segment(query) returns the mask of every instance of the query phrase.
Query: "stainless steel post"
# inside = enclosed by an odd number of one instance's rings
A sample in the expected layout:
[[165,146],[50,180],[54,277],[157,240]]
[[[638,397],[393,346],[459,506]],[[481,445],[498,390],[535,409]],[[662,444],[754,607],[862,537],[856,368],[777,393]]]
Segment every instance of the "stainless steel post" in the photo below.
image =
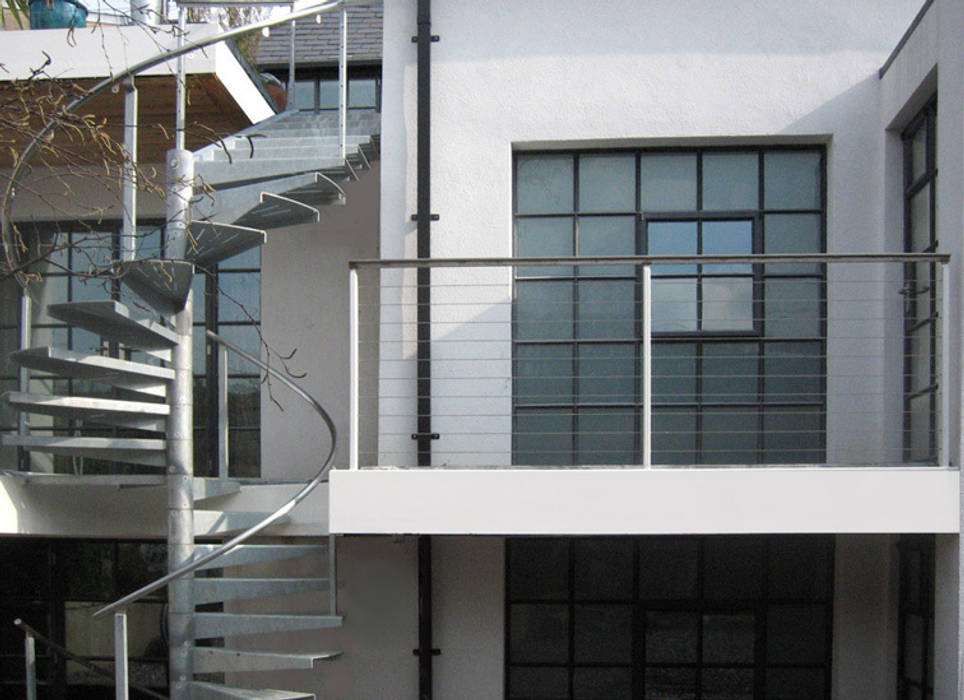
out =
[[122,186],[123,194],[123,218],[120,245],[120,260],[134,260],[136,252],[137,195],[137,143],[138,121],[138,95],[133,76],[125,84],[124,121],[124,141],[125,155]]
[[37,700],[36,665],[35,638],[29,632],[25,634],[25,660],[26,682],[26,700]]
[[342,4],[340,21],[339,80],[339,118],[340,156],[343,163],[347,158],[347,93],[348,89],[347,58],[348,18],[347,7]]
[[115,680],[115,700],[128,700],[129,694],[127,627],[127,620],[126,611],[114,614],[114,650]]
[[228,409],[229,393],[228,370],[228,350],[222,346],[218,346],[211,348],[217,353],[218,415],[218,478],[225,478],[229,477],[229,432]]
[[292,20],[290,24],[289,58],[288,71],[288,79],[286,101],[286,110],[296,110],[295,99],[295,85],[296,31],[296,21]]

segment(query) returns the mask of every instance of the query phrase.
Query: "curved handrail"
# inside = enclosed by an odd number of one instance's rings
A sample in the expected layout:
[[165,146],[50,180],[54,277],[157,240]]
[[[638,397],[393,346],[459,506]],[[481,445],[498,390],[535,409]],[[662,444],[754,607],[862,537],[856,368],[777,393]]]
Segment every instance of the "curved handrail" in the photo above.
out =
[[[108,89],[143,71],[199,49],[251,32],[271,27],[302,18],[323,13],[343,5],[364,4],[365,0],[328,0],[319,4],[288,13],[279,17],[273,17],[225,31],[180,46],[134,64],[100,81],[88,91],[73,100],[64,107],[63,115],[72,114]],[[9,175],[0,206],[0,246],[11,270],[17,270],[16,244],[12,237],[10,211],[10,205],[18,178],[41,144],[62,123],[62,119],[54,119],[45,123],[24,149]]]
[[335,451],[337,433],[333,420],[318,401],[282,373],[217,335],[211,331],[206,331],[208,338],[236,353],[277,379],[311,405],[321,417],[329,431],[331,438],[330,449],[317,474],[288,501],[256,524],[209,553],[188,563],[147,585],[94,612],[92,617],[96,618],[125,608],[144,596],[193,571],[218,558],[269,526],[288,513],[322,482],[330,470]]

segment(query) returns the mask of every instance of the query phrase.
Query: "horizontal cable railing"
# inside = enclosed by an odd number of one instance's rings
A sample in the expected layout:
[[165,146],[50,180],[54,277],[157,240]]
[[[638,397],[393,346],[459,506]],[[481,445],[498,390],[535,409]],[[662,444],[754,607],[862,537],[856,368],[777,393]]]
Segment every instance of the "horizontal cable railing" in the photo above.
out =
[[[929,254],[795,255],[625,256],[356,261],[352,266],[352,466],[415,467],[421,450],[430,452],[433,467],[474,467],[792,465],[946,465],[946,274],[947,256]],[[429,316],[430,360],[418,360],[417,268],[431,268]],[[431,435],[417,435],[420,399],[430,399]],[[419,396],[419,378],[430,377],[430,393]]]

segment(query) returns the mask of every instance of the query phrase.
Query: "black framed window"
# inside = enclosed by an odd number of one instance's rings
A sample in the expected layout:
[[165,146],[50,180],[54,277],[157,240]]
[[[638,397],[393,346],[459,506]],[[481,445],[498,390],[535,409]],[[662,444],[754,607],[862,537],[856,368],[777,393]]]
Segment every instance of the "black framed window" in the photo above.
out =
[[898,700],[933,700],[934,696],[935,550],[935,540],[933,535],[904,535],[898,541],[899,563],[899,601]]
[[830,697],[833,566],[833,541],[831,536],[779,536],[631,537],[607,538],[509,538],[506,542],[506,695],[510,700],[737,699],[822,699]]
[[[323,112],[337,111],[339,104],[338,87],[339,83],[337,69],[316,69],[314,70],[297,70],[295,85],[295,108],[300,111]],[[381,111],[381,77],[379,69],[364,67],[349,68],[347,101],[349,109]],[[287,86],[287,71],[274,71],[282,82]]]
[[[904,375],[904,457],[906,461],[933,463],[937,458],[937,412],[938,390],[937,355],[938,304],[937,294],[938,284],[936,263],[905,264],[903,293],[905,298]],[[902,134],[903,145],[904,187],[903,195],[904,211],[905,251],[913,253],[936,253],[939,243],[936,230],[937,140],[937,103],[932,100],[911,122]]]
[[[652,267],[653,374],[653,464],[816,463],[823,461],[825,412],[825,271],[821,265],[677,264]],[[515,159],[515,244],[517,256],[666,255],[712,255],[770,253],[820,253],[825,251],[825,153],[822,147],[552,152],[519,152]],[[640,380],[642,295],[640,271],[631,266],[580,265],[573,268],[521,267],[516,271],[514,313],[514,464],[638,464],[641,458],[642,401]]]

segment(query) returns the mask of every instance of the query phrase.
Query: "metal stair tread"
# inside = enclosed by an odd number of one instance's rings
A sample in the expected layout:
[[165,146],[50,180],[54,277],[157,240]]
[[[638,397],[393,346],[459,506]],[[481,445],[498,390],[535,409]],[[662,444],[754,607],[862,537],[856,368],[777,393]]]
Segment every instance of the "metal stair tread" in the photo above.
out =
[[315,696],[313,693],[268,689],[257,689],[239,688],[204,682],[193,681],[188,685],[191,689],[191,700],[314,700]]
[[196,477],[193,480],[193,490],[195,507],[205,500],[233,494],[241,492],[241,485],[237,481],[228,479]]
[[313,222],[317,222],[320,218],[320,214],[315,207],[292,198],[269,192],[260,192],[260,203],[250,210],[239,220],[247,226],[270,228]]
[[201,639],[231,636],[238,636],[276,632],[285,632],[342,627],[343,617],[335,615],[282,614],[251,614],[207,613],[201,612],[193,614],[194,632],[194,639]]
[[[228,534],[246,529],[258,523],[271,513],[263,512],[228,511],[201,509],[194,509],[194,531],[196,536]],[[288,518],[284,517],[277,520],[276,524],[284,523]]]
[[171,348],[177,344],[177,333],[149,319],[136,319],[132,317],[128,308],[119,302],[110,300],[104,301],[83,301],[49,305],[46,310],[50,316],[71,325],[79,327],[134,348],[149,350]]
[[18,392],[6,392],[1,396],[5,401],[16,409],[24,412],[78,419],[91,422],[130,427],[148,430],[163,431],[166,425],[166,418],[171,412],[168,404],[88,397],[84,396],[64,396],[45,394],[33,394]]
[[139,296],[154,309],[162,314],[171,315],[183,309],[194,278],[194,267],[190,262],[178,260],[165,260],[154,258],[120,262],[115,265],[115,271],[120,281]]
[[303,652],[266,652],[215,647],[194,647],[193,652],[195,673],[212,673],[228,671],[260,671],[294,669],[311,669],[316,661],[331,660],[343,655],[341,651]]
[[64,437],[5,435],[2,439],[3,444],[56,455],[77,456],[158,467],[167,467],[166,441],[159,439],[130,438],[78,437]]
[[65,377],[95,381],[151,395],[162,397],[166,396],[166,385],[174,379],[173,369],[94,354],[80,352],[49,346],[19,350],[7,356],[14,363],[24,367]]
[[188,227],[191,239],[184,257],[201,268],[210,268],[220,262],[266,243],[266,232],[258,228],[204,220],[206,221],[192,221]]
[[[232,567],[265,562],[327,554],[328,548],[327,544],[312,544],[296,545],[274,544],[244,544],[235,548],[213,561],[202,566],[197,570],[207,570]],[[195,558],[199,558],[215,550],[220,545],[212,544],[196,544],[195,549]]]
[[265,597],[307,592],[328,590],[329,580],[325,578],[234,578],[218,577],[216,578],[196,578],[193,582],[194,600],[196,604]]
[[217,161],[202,161],[197,164],[197,172],[207,185],[223,186],[227,183],[241,184],[267,180],[314,171],[323,171],[338,167],[341,163],[340,155],[336,154],[323,157],[279,158],[246,160],[242,163],[234,164]]

